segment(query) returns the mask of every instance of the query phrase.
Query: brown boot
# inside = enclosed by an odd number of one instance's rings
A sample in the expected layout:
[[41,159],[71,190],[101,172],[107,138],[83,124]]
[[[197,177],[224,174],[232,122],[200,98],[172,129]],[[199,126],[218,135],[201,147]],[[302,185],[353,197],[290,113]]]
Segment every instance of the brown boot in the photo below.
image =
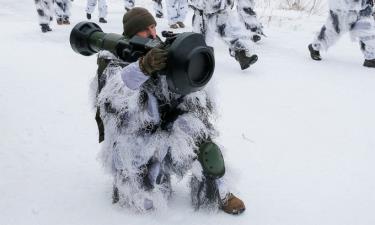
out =
[[69,18],[67,17],[63,19],[63,24],[68,25],[70,24]]
[[171,23],[170,28],[174,29],[178,29],[180,27],[176,24],[172,24]]
[[242,200],[238,198],[234,195],[231,193],[229,193],[226,197],[226,198],[222,200],[222,205],[221,203],[220,209],[229,214],[236,215],[240,214],[245,211],[245,206]]
[[62,25],[63,23],[63,19],[61,18],[57,18],[57,20],[56,20],[58,25]]

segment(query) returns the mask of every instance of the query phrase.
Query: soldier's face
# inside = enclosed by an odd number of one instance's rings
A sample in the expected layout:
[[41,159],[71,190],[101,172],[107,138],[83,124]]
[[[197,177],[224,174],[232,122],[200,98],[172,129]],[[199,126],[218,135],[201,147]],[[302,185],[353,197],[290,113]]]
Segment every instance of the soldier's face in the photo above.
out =
[[156,37],[156,25],[154,24],[151,25],[146,28],[146,29],[141,31],[136,34],[136,35],[144,38],[148,38],[155,39]]

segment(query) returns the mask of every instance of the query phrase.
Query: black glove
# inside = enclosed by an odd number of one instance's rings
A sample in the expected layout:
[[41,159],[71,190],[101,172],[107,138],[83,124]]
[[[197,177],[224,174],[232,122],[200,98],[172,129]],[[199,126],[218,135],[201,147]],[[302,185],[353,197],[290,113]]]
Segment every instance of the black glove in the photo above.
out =
[[165,68],[166,67],[167,55],[167,51],[162,49],[156,48],[152,48],[146,55],[140,59],[139,64],[141,69],[143,73],[150,75],[152,75],[154,72],[159,71]]

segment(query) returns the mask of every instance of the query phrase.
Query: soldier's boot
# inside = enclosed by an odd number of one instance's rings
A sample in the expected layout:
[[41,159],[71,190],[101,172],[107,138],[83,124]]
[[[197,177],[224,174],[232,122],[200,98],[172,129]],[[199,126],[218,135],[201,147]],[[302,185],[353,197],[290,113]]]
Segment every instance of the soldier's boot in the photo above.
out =
[[64,17],[63,22],[63,24],[68,25],[70,24],[69,17]]
[[172,24],[171,23],[170,28],[174,29],[178,29],[180,27],[176,24]]
[[113,186],[112,200],[112,204],[116,204],[119,200],[119,193],[118,189],[114,184]]
[[258,56],[254,54],[255,55],[247,56],[245,50],[235,51],[235,58],[239,63],[242,70],[244,70],[246,69],[256,62],[258,60]]
[[56,20],[58,25],[62,25],[63,23],[63,18],[57,18],[57,20]]
[[308,44],[308,50],[309,48],[310,55],[312,59],[318,61],[322,60],[321,55],[320,57],[320,52],[314,49],[313,48],[311,43],[309,46]]
[[375,59],[367,60],[367,58],[364,62],[363,66],[368,67],[370,67],[375,68]]
[[87,13],[86,16],[86,17],[89,21],[91,18],[91,14]]
[[219,208],[225,212],[229,214],[236,215],[243,213],[246,210],[245,205],[242,200],[237,197],[231,193],[229,193],[226,197],[225,199],[221,200],[221,202]]
[[99,17],[99,22],[102,23],[107,23],[107,19],[106,21],[105,19],[101,17],[100,19]]
[[49,26],[48,24],[43,24],[39,25],[41,26],[41,30],[44,34],[45,33],[49,31],[53,31],[52,30]]
[[257,34],[253,35],[252,38],[253,42],[255,42],[255,43],[261,40],[261,36]]
[[177,22],[177,23],[180,28],[185,28],[185,24],[182,22]]
[[156,12],[155,16],[158,18],[163,18],[163,13],[161,12]]

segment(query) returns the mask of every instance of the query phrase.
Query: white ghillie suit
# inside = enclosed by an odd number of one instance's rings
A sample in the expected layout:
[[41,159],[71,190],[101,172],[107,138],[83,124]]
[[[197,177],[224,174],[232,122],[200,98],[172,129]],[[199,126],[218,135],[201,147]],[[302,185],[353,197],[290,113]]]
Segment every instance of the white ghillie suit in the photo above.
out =
[[317,51],[326,50],[335,43],[344,33],[349,32],[353,40],[358,39],[363,53],[366,60],[375,59],[375,22],[372,16],[373,10],[373,0],[330,0],[329,3],[330,9],[329,16],[326,22],[312,44],[313,49]]
[[51,0],[35,0],[36,8],[37,10],[39,23],[40,25],[45,24],[49,25],[50,22],[53,18],[54,10],[53,1]]
[[255,9],[254,11],[255,5],[255,1],[253,0],[237,0],[237,9],[239,16],[240,20],[245,24],[246,29],[259,35],[263,35],[263,26],[259,21],[256,14]]
[[[99,65],[103,62],[109,63],[104,70],[99,67],[98,74],[93,83],[92,93],[95,98],[93,107],[98,107],[104,126],[105,136],[100,155],[104,165],[112,174],[114,178],[114,185],[118,191],[117,200],[119,204],[141,212],[151,209],[165,208],[171,191],[170,175],[174,174],[180,177],[185,176],[188,171],[192,171],[192,198],[194,203],[204,203],[206,198],[203,193],[205,179],[202,175],[202,168],[196,158],[197,145],[204,140],[215,137],[216,133],[211,123],[214,107],[207,92],[201,91],[184,96],[173,93],[168,90],[165,76],[150,77],[143,74],[139,68],[138,62],[132,63],[125,67],[126,63],[116,59],[111,53],[103,51],[98,56]],[[219,186],[218,194],[223,199],[228,192],[221,179],[216,181]],[[169,106],[174,105],[178,107],[173,109]],[[198,190],[200,186],[202,190]]]
[[94,12],[97,2],[98,4],[99,18],[106,18],[107,14],[107,5],[106,0],[87,0],[86,13],[91,14]]
[[69,19],[71,12],[70,14],[71,4],[71,0],[54,0],[55,10],[56,16],[58,20],[60,19],[65,20]]
[[193,19],[192,21],[193,31],[204,35],[208,45],[212,45],[216,33],[218,33],[222,40],[224,40],[230,48],[231,54],[233,57],[233,51],[238,51],[243,50],[247,51],[251,49],[249,43],[251,39],[252,35],[250,33],[246,32],[244,26],[240,22],[235,15],[232,15],[231,7],[233,6],[233,0],[189,0],[189,5],[194,11]]
[[185,20],[188,8],[188,5],[187,0],[166,0],[166,2],[168,21],[169,25],[175,24],[178,22],[184,22],[184,20]]

